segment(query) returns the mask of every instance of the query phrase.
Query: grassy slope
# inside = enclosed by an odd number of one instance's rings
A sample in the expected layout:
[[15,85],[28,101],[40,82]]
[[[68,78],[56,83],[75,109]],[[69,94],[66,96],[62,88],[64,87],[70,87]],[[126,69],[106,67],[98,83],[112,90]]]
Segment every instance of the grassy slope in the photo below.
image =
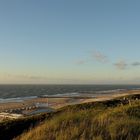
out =
[[[41,124],[18,137],[16,140],[140,140],[140,100],[136,101],[134,96],[129,97],[131,101],[131,104],[130,104],[119,99],[109,101],[94,103],[89,103],[71,106],[64,107],[64,108],[60,110],[61,111],[52,117],[52,118],[45,121]],[[137,95],[137,98],[140,98],[140,95]]]
[[35,126],[39,124],[47,118],[53,117],[52,116],[52,114],[40,114],[42,115],[38,115],[30,117],[19,119],[13,120],[9,120],[2,122],[0,122],[0,140],[8,140],[12,139],[17,136],[19,135],[25,131],[29,129],[34,127]]

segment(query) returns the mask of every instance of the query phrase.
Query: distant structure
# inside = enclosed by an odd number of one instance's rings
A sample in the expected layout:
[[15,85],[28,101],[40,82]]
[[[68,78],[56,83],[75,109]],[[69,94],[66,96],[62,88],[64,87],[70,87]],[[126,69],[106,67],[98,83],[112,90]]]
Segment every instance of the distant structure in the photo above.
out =
[[44,107],[48,107],[48,103],[37,103],[34,105],[38,108]]
[[0,118],[7,119],[15,119],[23,117],[23,115],[19,114],[14,114],[2,112],[1,114],[0,112]]

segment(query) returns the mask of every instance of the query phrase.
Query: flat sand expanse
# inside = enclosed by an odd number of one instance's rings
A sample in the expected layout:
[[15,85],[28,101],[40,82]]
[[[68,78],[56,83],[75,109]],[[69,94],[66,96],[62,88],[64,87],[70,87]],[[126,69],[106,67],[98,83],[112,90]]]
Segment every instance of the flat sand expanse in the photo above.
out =
[[109,94],[100,96],[93,99],[88,99],[84,102],[100,101],[102,101],[109,100],[117,98],[122,97],[129,95],[131,95],[140,94],[140,90],[128,90],[130,91],[126,91],[114,94],[113,92],[113,94]]
[[[82,99],[74,103],[74,104],[78,104],[91,102],[104,101],[105,101],[117,98],[122,97],[129,95],[131,95],[140,94],[140,90],[131,90],[127,91],[124,91],[111,94],[101,95],[98,96],[94,98],[86,99]],[[69,104],[65,103],[67,104],[62,104],[57,106],[53,106],[53,108],[58,109],[67,105],[73,104],[71,103]]]
[[14,102],[4,103],[0,103],[0,110],[1,112],[6,110],[17,109],[23,109],[23,110],[28,107],[32,107],[35,106],[36,103],[41,103],[45,104],[43,103],[49,104],[49,107],[55,109],[57,109],[63,107],[67,105],[77,104],[90,102],[101,101],[110,100],[118,97],[122,97],[128,95],[140,94],[140,90],[130,90],[128,91],[123,91],[110,94],[112,93],[104,94],[103,94],[96,97],[93,97],[89,98],[89,96],[86,100],[86,98],[79,99],[81,98],[76,98],[72,97],[68,98],[39,98],[31,99],[20,102]]
[[0,111],[10,110],[15,109],[13,110],[18,109],[22,109],[24,110],[25,108],[30,107],[36,106],[37,103],[44,104],[49,104],[49,107],[56,106],[59,104],[66,104],[66,101],[67,103],[69,99],[67,98],[68,99],[64,98],[57,98],[59,99],[55,98],[50,99],[52,98],[47,99],[49,98],[34,98],[36,99],[31,99],[20,102],[12,102],[0,103]]

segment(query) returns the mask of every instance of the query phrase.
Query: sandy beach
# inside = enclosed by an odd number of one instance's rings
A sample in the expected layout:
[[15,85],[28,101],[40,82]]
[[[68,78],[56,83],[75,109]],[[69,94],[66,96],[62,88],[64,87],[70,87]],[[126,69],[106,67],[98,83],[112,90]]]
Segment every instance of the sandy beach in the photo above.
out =
[[54,108],[52,109],[57,109],[65,106],[68,105],[83,103],[90,102],[101,101],[110,100],[114,98],[126,96],[127,95],[140,94],[140,90],[130,90],[128,91],[123,91],[115,93],[109,94],[111,93],[107,94],[107,93],[102,95],[96,96],[98,97],[93,97],[90,95],[91,96],[90,98],[88,94],[87,99],[85,95],[84,94],[84,98],[76,97],[58,97],[60,98],[54,97],[48,97],[50,98],[44,97],[37,98],[21,101],[23,102],[18,102],[0,103],[0,112],[11,111],[11,112],[14,111],[20,112],[20,110],[35,110],[37,104],[42,104],[44,105],[43,108],[45,107]]

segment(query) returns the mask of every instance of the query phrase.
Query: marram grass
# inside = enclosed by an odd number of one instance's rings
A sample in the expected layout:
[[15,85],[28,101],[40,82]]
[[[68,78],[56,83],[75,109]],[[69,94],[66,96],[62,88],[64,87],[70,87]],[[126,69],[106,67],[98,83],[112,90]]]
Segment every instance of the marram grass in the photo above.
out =
[[20,136],[14,139],[17,140],[140,140],[140,103],[139,99],[138,101],[133,100],[132,99],[131,104],[124,104],[126,105],[119,104],[113,107],[109,106],[104,107],[104,105],[97,105],[97,106],[85,104],[85,108],[83,104],[82,107],[79,105],[67,107],[62,111],[62,113],[54,115],[55,116],[48,120],[46,120],[40,125],[24,133]]

